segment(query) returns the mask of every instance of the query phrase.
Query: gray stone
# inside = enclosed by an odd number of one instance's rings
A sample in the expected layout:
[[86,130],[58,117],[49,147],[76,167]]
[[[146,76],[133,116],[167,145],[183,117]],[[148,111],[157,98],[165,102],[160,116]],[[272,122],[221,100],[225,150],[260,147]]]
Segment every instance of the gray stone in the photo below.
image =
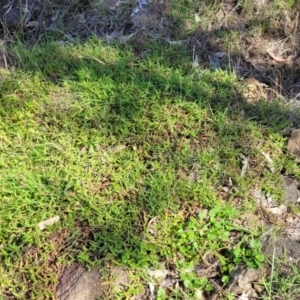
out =
[[300,197],[300,182],[295,179],[291,178],[287,176],[283,176],[282,179],[282,187],[284,191],[284,202],[287,204],[292,203],[296,203]]
[[300,256],[300,245],[299,241],[292,240],[288,238],[282,237],[275,237],[270,235],[270,236],[265,237],[262,242],[263,247],[262,248],[264,255],[270,259],[272,259],[272,258],[274,254],[276,259],[283,259],[288,258],[292,261],[298,260]]
[[56,290],[56,298],[59,300],[94,300],[98,299],[102,296],[104,291],[109,287],[102,284],[100,274],[99,268],[95,268],[90,271],[85,270],[83,266],[75,263],[69,267],[63,272]]
[[257,298],[258,296],[256,288],[257,284],[261,279],[266,271],[263,269],[251,269],[246,266],[247,265],[241,264],[236,266],[232,273],[230,277],[230,284],[229,291],[237,295],[247,294],[250,297]]

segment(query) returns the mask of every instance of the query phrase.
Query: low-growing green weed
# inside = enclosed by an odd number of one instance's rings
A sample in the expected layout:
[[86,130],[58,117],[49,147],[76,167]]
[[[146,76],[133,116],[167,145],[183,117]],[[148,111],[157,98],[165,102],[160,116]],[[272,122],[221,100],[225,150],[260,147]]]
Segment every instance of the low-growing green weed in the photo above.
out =
[[[243,262],[252,267],[260,267],[263,261],[258,240],[259,232],[243,231],[242,238],[235,239],[235,233],[242,231],[233,225],[235,219],[252,205],[247,198],[248,188],[270,183],[275,175],[265,177],[267,164],[258,150],[270,152],[279,171],[284,160],[289,173],[296,169],[292,160],[279,150],[285,142],[278,132],[287,124],[283,122],[275,123],[267,117],[273,106],[263,106],[264,113],[251,117],[251,110],[238,95],[236,76],[225,71],[192,70],[186,49],[158,43],[150,56],[137,60],[130,48],[113,45],[105,45],[94,38],[82,44],[47,44],[27,49],[20,46],[14,49],[20,66],[1,79],[0,140],[1,219],[0,224],[1,266],[0,293],[20,299],[24,296],[34,299],[53,294],[61,268],[75,260],[89,267],[104,260],[138,270],[157,267],[164,264],[180,270],[201,264],[206,254],[214,255],[220,266],[220,276],[225,283],[236,264]],[[180,272],[183,293],[193,294],[198,289],[210,290],[212,286],[206,277]],[[259,163],[248,170],[246,179],[240,178],[241,166],[240,154],[247,155]],[[36,226],[40,222],[56,215],[60,216],[59,222],[41,232]],[[222,199],[218,191],[229,182],[235,189]],[[168,291],[158,290],[158,297],[162,299],[165,292],[169,300],[176,294],[171,287]],[[231,204],[237,196],[244,200],[239,208]],[[237,107],[245,105],[246,116],[242,117]],[[277,116],[284,120],[286,113],[283,109]],[[144,277],[137,275],[137,281],[143,282]],[[136,289],[128,289],[126,293],[135,293]]]

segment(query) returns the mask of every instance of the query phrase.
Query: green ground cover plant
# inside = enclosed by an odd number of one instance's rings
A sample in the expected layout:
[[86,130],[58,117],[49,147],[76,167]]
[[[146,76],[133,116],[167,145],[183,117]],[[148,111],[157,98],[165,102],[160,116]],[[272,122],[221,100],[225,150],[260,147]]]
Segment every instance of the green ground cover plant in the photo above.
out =
[[[155,288],[149,299],[201,299],[216,296],[220,299],[235,299],[228,289],[233,269],[242,263],[251,268],[261,268],[268,264],[272,266],[271,275],[259,284],[265,287],[264,299],[298,299],[299,273],[294,266],[288,267],[287,277],[282,277],[281,263],[288,265],[288,261],[269,261],[264,257],[260,238],[265,230],[261,221],[250,227],[242,226],[240,220],[245,214],[260,214],[258,204],[248,193],[252,188],[260,189],[280,202],[282,198],[281,174],[300,179],[299,167],[286,149],[287,138],[281,134],[282,130],[294,126],[290,109],[279,97],[272,101],[247,101],[243,92],[242,80],[234,73],[231,56],[240,55],[248,41],[245,37],[264,36],[275,30],[273,25],[284,16],[283,11],[299,8],[297,1],[276,1],[269,3],[267,12],[259,11],[253,1],[237,1],[233,9],[222,10],[224,1],[195,1],[178,0],[165,2],[164,11],[159,11],[167,21],[159,34],[151,28],[126,44],[109,40],[105,43],[89,32],[90,37],[79,41],[70,34],[78,20],[74,17],[94,1],[64,3],[65,14],[59,15],[55,28],[36,36],[26,27],[19,26],[12,34],[8,29],[3,33],[10,42],[6,52],[14,58],[14,68],[0,69],[0,299],[54,299],[56,287],[63,269],[75,262],[90,268],[101,265],[104,275],[108,266],[127,268],[131,278],[124,289],[107,289],[102,299],[134,299],[148,290],[152,284]],[[213,71],[208,60],[203,63],[203,57],[213,55],[215,51],[226,51],[228,65]],[[178,283],[163,288],[157,278],[150,277],[149,270],[168,270]],[[190,40],[215,34],[219,47],[206,49],[205,39],[191,49]],[[125,15],[129,16],[134,3],[129,2],[119,7],[117,16],[111,16],[111,23]],[[61,6],[61,1],[47,1],[41,12],[50,19],[51,11]],[[280,76],[294,81],[297,71],[286,64]],[[42,230],[38,228],[40,222],[56,216],[60,220]],[[249,165],[242,177],[243,157],[248,157]],[[107,18],[112,14],[106,2],[101,4]],[[199,55],[200,66],[194,67],[195,53]],[[198,271],[212,267],[212,275]],[[268,154],[273,162],[271,166],[262,152]]]
[[[0,239],[1,267],[0,291],[4,295],[18,299],[52,299],[59,268],[76,260],[90,267],[102,261],[133,268],[138,283],[136,288],[129,288],[126,293],[132,296],[140,291],[144,270],[170,265],[179,271],[201,263],[201,257],[208,255],[217,257],[220,262],[220,280],[227,284],[232,269],[242,261],[252,267],[261,267],[264,260],[258,239],[262,228],[249,232],[234,225],[234,221],[244,212],[257,209],[248,195],[248,190],[254,186],[267,187],[272,193],[280,195],[274,182],[278,179],[278,172],[295,174],[296,167],[291,158],[282,151],[285,139],[278,133],[288,125],[287,112],[278,106],[264,103],[251,107],[238,97],[238,78],[227,71],[203,71],[192,69],[190,55],[184,47],[156,44],[147,58],[136,58],[128,46],[106,45],[94,38],[84,43],[60,45],[56,43],[33,47],[29,49],[19,46],[14,49],[19,65],[13,72],[3,71],[1,75],[0,141],[1,145],[0,157],[1,203]],[[214,289],[208,279],[181,272],[182,287],[176,291],[159,289],[157,299],[186,299],[202,288],[208,293]],[[255,161],[244,178],[240,178],[241,166],[240,154],[245,154]],[[220,198],[219,188],[231,180],[237,188],[227,199]],[[271,173],[259,151],[269,152],[276,164],[277,173]],[[38,222],[59,215],[60,221],[42,231],[37,228]],[[238,197],[244,199],[239,206],[232,205],[232,200]],[[155,218],[151,229],[147,225]],[[124,291],[118,297],[125,297]],[[241,115],[242,108],[246,115]]]

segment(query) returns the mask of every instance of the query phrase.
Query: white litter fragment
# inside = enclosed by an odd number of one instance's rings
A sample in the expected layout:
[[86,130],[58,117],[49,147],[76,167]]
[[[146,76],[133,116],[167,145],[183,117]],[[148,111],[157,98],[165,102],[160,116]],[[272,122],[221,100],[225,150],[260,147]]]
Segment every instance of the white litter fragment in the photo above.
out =
[[272,173],[276,172],[275,171],[274,165],[274,161],[272,160],[268,154],[262,151],[261,152],[261,153],[266,159],[269,164],[269,168]]
[[249,159],[245,156],[241,154],[240,157],[241,155],[243,165],[240,176],[241,178],[245,176],[247,169],[249,165]]
[[268,154],[262,151],[261,152],[261,153],[266,159],[269,163],[273,163],[273,161]]
[[195,22],[198,22],[196,23],[200,22],[201,19],[200,18],[199,14],[195,13]]
[[198,68],[199,66],[199,60],[198,55],[195,55],[194,62],[193,60],[192,67],[194,68]]
[[249,300],[249,298],[247,294],[245,293],[244,293],[237,299],[240,300]]
[[168,39],[165,40],[171,45],[181,45],[187,41],[188,40],[184,40],[172,41]]
[[154,284],[150,283],[149,282],[149,287],[151,295],[154,295],[155,289],[155,288]]
[[201,289],[197,289],[195,293],[195,300],[205,300],[204,294],[202,290]]
[[44,230],[47,227],[52,225],[60,220],[60,217],[59,216],[55,216],[55,217],[50,218],[41,222],[37,224],[37,226],[40,230]]
[[168,270],[164,269],[165,270],[161,270],[157,269],[159,270],[148,270],[147,272],[150,277],[154,279],[162,279],[166,278],[166,277],[168,274]]
[[132,17],[136,14],[140,12],[139,11],[143,9],[143,6],[148,4],[147,0],[138,0],[137,3],[136,7],[133,10],[131,14],[131,18]]

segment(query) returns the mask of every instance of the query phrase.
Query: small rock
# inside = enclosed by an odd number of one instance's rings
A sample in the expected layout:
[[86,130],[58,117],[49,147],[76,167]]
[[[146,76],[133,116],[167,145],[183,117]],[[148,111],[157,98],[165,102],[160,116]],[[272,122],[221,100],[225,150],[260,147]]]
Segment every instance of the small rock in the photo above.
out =
[[279,205],[281,206],[267,208],[267,211],[271,214],[275,215],[277,217],[284,217],[286,215],[287,211],[287,207],[284,205]]
[[249,299],[248,294],[244,293],[237,299],[240,300],[248,300]]
[[288,142],[288,143],[287,147],[290,152],[295,155],[297,163],[298,162],[300,162],[300,129],[293,129],[291,133],[291,136]]
[[284,201],[286,204],[291,203],[296,203],[300,196],[300,192],[299,188],[300,186],[300,182],[294,179],[287,176],[283,176],[282,179],[282,187],[284,191]]
[[257,204],[261,207],[260,208],[264,213],[271,223],[280,223],[284,222],[280,219],[284,217],[286,217],[285,216],[287,212],[287,207],[284,205],[278,205],[273,197],[269,195],[264,195],[264,194],[261,190],[257,189],[252,189],[249,191],[249,195],[256,200]]
[[254,288],[254,284],[258,284],[256,283],[259,282],[263,275],[264,270],[260,269],[251,269],[244,265],[238,265],[234,270],[230,277],[230,287],[229,289],[232,293],[241,295],[242,294],[247,294],[248,298],[254,297],[254,298],[258,297],[256,290]]
[[[289,238],[281,237],[267,236],[269,237],[265,237],[262,241],[262,250],[265,256],[266,256],[270,259],[272,259],[273,255],[278,259],[295,258],[299,258],[300,256],[300,245],[299,241],[293,240]],[[275,246],[275,251],[274,249]]]
[[299,242],[300,240],[300,220],[299,216],[294,216],[294,217],[291,223],[290,220],[291,222],[291,215],[288,220],[285,227],[283,228],[282,233],[283,233],[285,237],[289,238],[291,240]]
[[101,281],[99,268],[95,268],[91,271],[87,271],[81,264],[74,263],[64,271],[59,281],[56,291],[56,299],[61,300],[84,300],[88,299],[93,300],[98,299],[102,296],[104,289],[105,291],[109,286],[102,285]]

